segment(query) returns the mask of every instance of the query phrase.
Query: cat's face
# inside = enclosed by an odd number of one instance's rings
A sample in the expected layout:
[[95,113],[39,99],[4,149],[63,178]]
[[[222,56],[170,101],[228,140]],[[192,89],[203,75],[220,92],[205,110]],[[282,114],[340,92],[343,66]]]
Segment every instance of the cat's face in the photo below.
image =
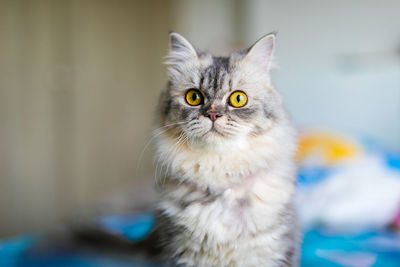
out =
[[274,44],[275,36],[271,34],[264,37],[245,52],[231,54],[229,57],[215,57],[207,53],[197,52],[186,39],[175,33],[170,33],[170,54],[167,62],[169,78],[168,85],[161,98],[161,116],[162,126],[170,127],[178,131],[183,137],[192,142],[211,143],[232,140],[243,137],[265,133],[279,117],[281,106],[280,97],[271,85],[269,72]]

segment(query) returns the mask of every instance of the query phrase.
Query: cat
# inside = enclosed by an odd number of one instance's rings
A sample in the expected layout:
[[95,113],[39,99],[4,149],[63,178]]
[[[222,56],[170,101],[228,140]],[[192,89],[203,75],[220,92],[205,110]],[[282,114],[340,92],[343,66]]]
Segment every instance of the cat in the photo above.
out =
[[247,50],[233,53],[226,57],[218,57],[196,49],[181,35],[171,31],[167,61],[168,83],[161,93],[157,115],[157,129],[155,133],[155,151],[156,173],[160,172],[156,181],[161,193],[161,200],[159,204],[159,221],[156,228],[161,237],[161,244],[164,258],[172,265],[185,266],[297,266],[299,236],[294,203],[296,170],[293,158],[296,146],[296,133],[283,106],[281,98],[272,83],[270,74],[275,44],[275,34],[265,35]]

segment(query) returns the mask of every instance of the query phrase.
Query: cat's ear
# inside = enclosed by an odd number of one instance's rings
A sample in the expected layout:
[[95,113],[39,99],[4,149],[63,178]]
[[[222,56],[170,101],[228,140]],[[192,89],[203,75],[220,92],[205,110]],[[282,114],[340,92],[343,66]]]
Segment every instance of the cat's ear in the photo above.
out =
[[175,32],[170,32],[169,35],[169,53],[168,58],[166,63],[169,65],[172,65],[184,63],[191,60],[196,60],[199,58],[195,49],[184,37],[179,34]]
[[244,57],[244,62],[249,63],[268,71],[270,70],[272,64],[275,45],[276,33],[271,33],[266,35],[261,38],[254,44],[248,49],[247,53]]

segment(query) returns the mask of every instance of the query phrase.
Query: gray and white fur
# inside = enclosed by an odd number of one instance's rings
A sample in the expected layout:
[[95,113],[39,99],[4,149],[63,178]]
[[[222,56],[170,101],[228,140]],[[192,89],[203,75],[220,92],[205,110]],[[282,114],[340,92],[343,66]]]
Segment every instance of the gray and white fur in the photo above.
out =
[[[159,206],[160,218],[157,228],[161,235],[164,256],[172,265],[187,266],[296,266],[298,257],[298,232],[294,204],[295,182],[295,166],[293,159],[295,148],[295,132],[283,107],[281,98],[271,82],[270,72],[275,42],[275,34],[266,35],[245,51],[234,53],[227,57],[215,57],[208,53],[197,51],[182,35],[172,32],[170,36],[170,49],[167,61],[168,69],[168,84],[161,94],[158,115],[157,129],[155,133],[155,157],[158,173],[157,182],[162,193],[162,199]],[[238,90],[247,94],[247,104],[237,109],[229,104],[229,95]],[[196,89],[203,95],[201,105],[191,106],[185,100],[185,95],[189,89]],[[210,111],[219,115],[211,120]]]

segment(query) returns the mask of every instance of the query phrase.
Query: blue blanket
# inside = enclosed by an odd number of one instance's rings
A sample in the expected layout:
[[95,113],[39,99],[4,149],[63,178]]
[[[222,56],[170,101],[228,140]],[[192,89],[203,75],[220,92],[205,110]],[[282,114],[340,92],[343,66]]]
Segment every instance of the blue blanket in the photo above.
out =
[[[342,266],[355,266],[359,267],[370,266],[380,266],[389,267],[400,266],[400,236],[387,231],[375,232],[366,232],[355,234],[343,234],[331,232],[326,230],[311,230],[304,234],[302,246],[301,266],[331,267]],[[42,237],[38,235],[24,235],[0,242],[0,266],[8,267],[38,266],[38,267],[55,266],[88,267],[114,267],[137,266],[161,266],[161,264],[129,259],[125,257],[107,253],[103,251],[99,252],[75,249],[51,249],[32,254],[32,250]],[[132,215],[110,215],[102,217],[98,220],[100,226],[105,230],[116,235],[120,235],[131,242],[136,242],[146,237],[154,225],[154,218],[152,214],[136,214]]]

